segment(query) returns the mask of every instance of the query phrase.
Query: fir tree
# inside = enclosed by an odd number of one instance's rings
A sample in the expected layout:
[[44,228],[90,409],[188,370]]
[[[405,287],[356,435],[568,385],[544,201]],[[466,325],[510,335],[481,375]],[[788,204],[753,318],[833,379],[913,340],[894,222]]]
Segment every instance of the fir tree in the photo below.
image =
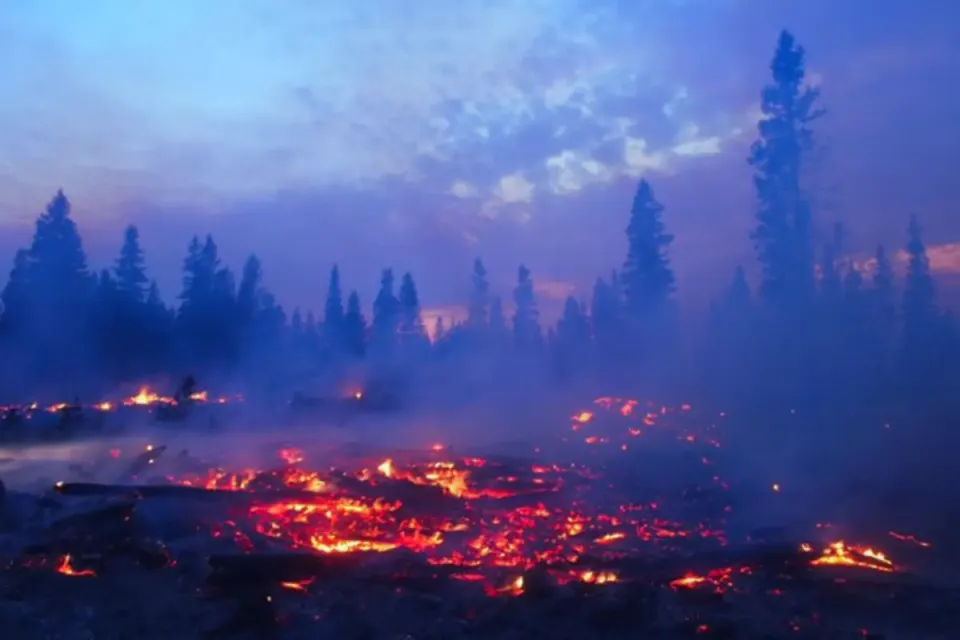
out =
[[538,348],[542,343],[542,334],[540,325],[535,293],[530,271],[522,264],[518,270],[517,283],[513,293],[515,308],[513,320],[513,330],[515,345],[521,350],[530,350]]
[[[598,278],[593,288],[590,311],[590,317],[593,335],[605,359],[619,348],[620,334],[620,301],[618,297],[616,285],[607,282],[602,278]],[[612,281],[617,276],[613,274]]]
[[77,336],[69,336],[68,326],[78,330],[86,307],[93,292],[82,242],[74,222],[70,216],[70,203],[61,190],[56,195],[36,221],[35,231],[29,253],[29,277],[32,305],[37,313],[32,321],[41,323],[45,329],[53,330],[53,324],[60,327],[58,334],[71,341]]
[[559,344],[564,348],[571,351],[581,351],[589,344],[590,332],[589,323],[584,306],[572,296],[568,296],[565,301],[563,314],[557,325],[556,338]]
[[136,226],[130,225],[125,229],[123,243],[114,270],[118,291],[123,298],[131,303],[140,304],[145,300],[149,283],[146,271],[144,256],[139,241],[139,232]]
[[472,288],[468,307],[467,326],[475,331],[486,327],[488,323],[488,309],[490,301],[489,285],[486,268],[480,258],[475,258],[471,280]]
[[426,341],[426,333],[422,318],[418,293],[411,273],[407,272],[403,275],[399,292],[398,301],[400,313],[399,326],[399,333],[401,342],[407,345],[415,345],[422,346]]
[[814,144],[810,124],[824,113],[815,107],[820,92],[805,84],[805,55],[790,33],[782,31],[771,66],[773,83],[763,89],[761,101],[762,118],[758,124],[758,139],[751,148],[748,160],[755,172],[754,181],[758,199],[757,223],[752,236],[763,271],[760,293],[767,300],[802,300],[809,296],[813,286],[812,224],[810,207],[802,188],[806,159]]
[[663,207],[655,198],[649,183],[641,179],[634,197],[629,224],[626,230],[628,242],[628,255],[620,276],[628,315],[634,319],[661,310],[673,292],[675,279],[667,253],[674,236],[665,232],[661,216]]
[[396,342],[400,319],[399,312],[399,302],[394,292],[395,286],[393,270],[388,268],[382,271],[379,291],[374,301],[373,308],[372,333],[373,347],[382,352],[389,352]]
[[344,319],[345,315],[338,264],[332,267],[329,277],[327,295],[324,307],[323,331],[327,344],[336,351],[342,350],[343,344]]
[[363,314],[360,302],[359,297],[356,291],[352,291],[348,298],[347,307],[344,319],[344,342],[347,348],[347,352],[357,357],[362,357],[366,349],[366,341],[367,327],[366,320]]
[[3,306],[0,324],[4,334],[9,335],[18,333],[26,328],[29,316],[30,292],[30,271],[29,252],[23,248],[16,252],[13,265],[7,282],[0,297]]
[[237,305],[241,323],[248,325],[253,322],[257,314],[263,274],[260,259],[255,255],[250,255],[244,264],[240,282],[237,293]]

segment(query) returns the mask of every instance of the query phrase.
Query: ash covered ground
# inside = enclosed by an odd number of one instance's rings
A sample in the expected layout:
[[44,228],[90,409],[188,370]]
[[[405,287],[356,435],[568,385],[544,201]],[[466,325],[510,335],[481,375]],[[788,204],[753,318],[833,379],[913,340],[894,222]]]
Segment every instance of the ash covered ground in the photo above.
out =
[[950,539],[862,480],[845,482],[826,470],[830,457],[824,452],[821,471],[746,450],[750,445],[730,433],[731,416],[620,398],[602,398],[537,431],[535,439],[502,443],[503,430],[447,436],[439,425],[375,419],[347,430],[308,428],[203,434],[181,429],[22,448],[5,452],[0,587],[0,622],[11,638],[586,638],[952,638],[960,624],[960,591]]

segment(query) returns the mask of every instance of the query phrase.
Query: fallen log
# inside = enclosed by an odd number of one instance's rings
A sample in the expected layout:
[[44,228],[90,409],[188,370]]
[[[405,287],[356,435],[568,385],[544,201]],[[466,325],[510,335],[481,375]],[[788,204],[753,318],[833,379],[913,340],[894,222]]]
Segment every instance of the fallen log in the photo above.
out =
[[815,556],[802,551],[799,543],[735,549],[722,549],[681,556],[674,556],[663,558],[629,558],[607,559],[584,556],[578,563],[596,570],[617,570],[625,575],[653,582],[669,581],[681,577],[685,572],[704,573],[713,570],[748,567],[757,570],[772,570],[799,571],[810,567],[810,562]]
[[307,502],[324,496],[315,492],[292,489],[279,489],[256,491],[211,489],[181,485],[134,485],[75,482],[70,483],[60,482],[53,487],[59,495],[78,497],[103,496],[131,496],[144,499],[155,498],[173,498],[189,500],[234,500],[240,502],[300,501]]

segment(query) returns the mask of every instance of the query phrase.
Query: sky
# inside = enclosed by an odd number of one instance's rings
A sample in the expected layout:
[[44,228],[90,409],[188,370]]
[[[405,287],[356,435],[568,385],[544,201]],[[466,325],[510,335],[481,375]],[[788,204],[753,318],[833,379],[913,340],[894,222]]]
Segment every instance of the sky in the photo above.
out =
[[117,253],[124,225],[139,225],[149,265],[169,301],[177,293],[179,266],[191,235],[213,233],[226,262],[237,268],[251,251],[264,262],[266,283],[287,307],[321,309],[329,267],[339,262],[345,283],[370,303],[382,266],[415,273],[425,307],[449,313],[465,299],[473,258],[485,259],[494,290],[508,299],[519,263],[531,267],[547,314],[569,294],[587,299],[594,279],[621,265],[625,253],[624,231],[635,182],[646,177],[665,206],[682,302],[699,303],[718,293],[738,263],[754,265],[748,234],[754,210],[747,152],[759,115],[759,95],[780,29],[789,28],[808,52],[809,82],[821,88],[827,115],[816,128],[821,149],[811,183],[819,231],[826,238],[835,220],[848,224],[852,252],[870,252],[877,242],[901,245],[909,213],[919,214],[941,271],[960,271],[960,148],[960,94],[953,79],[960,77],[960,3],[802,0],[360,0],[342,4],[306,0],[0,0],[0,264],[29,239],[34,219],[58,187],[70,197],[93,268],[106,267]]

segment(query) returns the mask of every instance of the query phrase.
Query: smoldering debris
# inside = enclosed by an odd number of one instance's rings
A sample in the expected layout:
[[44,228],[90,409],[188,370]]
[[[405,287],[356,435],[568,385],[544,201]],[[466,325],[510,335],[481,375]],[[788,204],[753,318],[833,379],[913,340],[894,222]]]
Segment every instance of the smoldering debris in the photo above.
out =
[[[422,449],[336,448],[313,452],[284,444],[263,467],[246,469],[163,444],[91,457],[96,474],[82,460],[43,490],[5,490],[2,494],[0,546],[0,619],[16,638],[180,638],[203,637],[484,638],[597,637],[704,638],[942,638],[960,622],[960,585],[927,568],[938,564],[938,545],[913,532],[862,531],[810,521],[809,528],[737,522],[741,494],[751,492],[729,478],[715,455],[723,436],[717,429],[701,427],[690,409],[646,409],[631,401],[607,399],[576,415],[553,443],[535,447],[513,446],[508,454],[435,445]],[[859,543],[838,539],[841,530]]]

